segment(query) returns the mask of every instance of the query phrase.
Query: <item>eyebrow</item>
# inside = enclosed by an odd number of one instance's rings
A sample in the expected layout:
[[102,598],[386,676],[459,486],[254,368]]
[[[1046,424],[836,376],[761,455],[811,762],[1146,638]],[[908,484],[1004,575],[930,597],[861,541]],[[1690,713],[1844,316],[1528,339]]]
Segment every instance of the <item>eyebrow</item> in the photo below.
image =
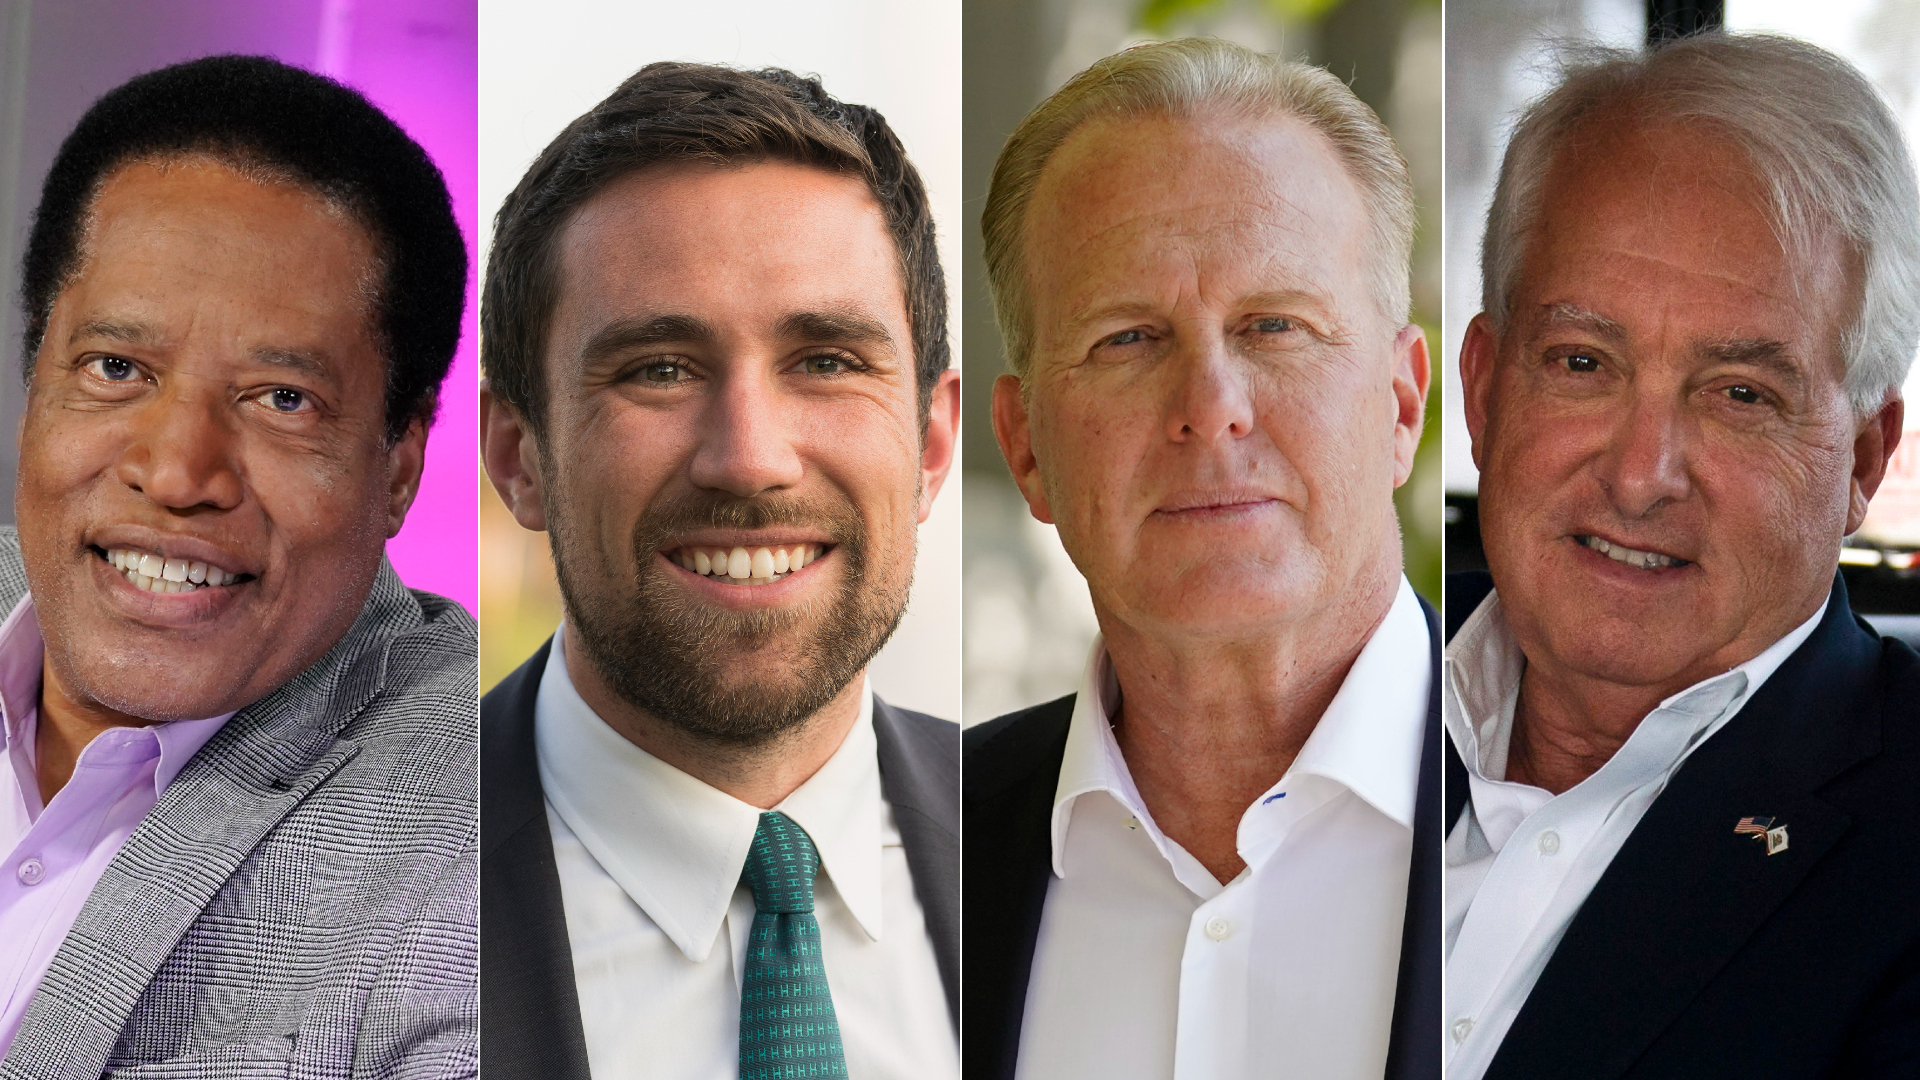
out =
[[1623,325],[1605,316],[1570,303],[1561,302],[1545,305],[1546,310],[1543,328],[1584,330],[1613,343],[1625,341],[1629,336]]
[[1785,342],[1774,339],[1735,339],[1704,343],[1695,347],[1695,351],[1703,361],[1750,366],[1772,373],[1798,387],[1804,385],[1807,376],[1795,359],[1791,347]]
[[[129,345],[152,347],[161,343],[165,338],[152,323],[130,322],[111,319],[91,319],[78,324],[69,339],[70,345],[89,337],[103,338]],[[248,355],[253,362],[298,371],[317,378],[332,378],[332,370],[320,356],[307,352],[270,346],[260,346],[250,350]]]
[[859,343],[881,347],[891,352],[898,348],[893,336],[879,319],[858,310],[842,309],[834,310],[790,313],[782,318],[777,327],[778,335],[784,338],[812,341]]
[[333,372],[320,357],[310,353],[272,347],[258,347],[250,351],[250,358],[256,362],[271,366],[288,368],[318,378],[331,378]]
[[631,349],[666,344],[710,345],[719,339],[718,332],[712,325],[695,316],[670,313],[647,317],[618,320],[602,328],[586,343],[581,352],[581,360],[588,365],[607,360]]
[[[1156,301],[1135,299],[1090,305],[1068,317],[1067,326],[1082,327],[1112,319],[1157,314],[1164,306]],[[1282,307],[1305,303],[1324,309],[1330,300],[1324,295],[1303,289],[1282,289],[1247,295],[1235,301],[1235,308],[1250,309]]]
[[151,324],[140,322],[125,322],[108,319],[89,319],[76,326],[69,339],[68,344],[73,344],[87,337],[100,337],[130,345],[150,345],[159,341],[161,336]]

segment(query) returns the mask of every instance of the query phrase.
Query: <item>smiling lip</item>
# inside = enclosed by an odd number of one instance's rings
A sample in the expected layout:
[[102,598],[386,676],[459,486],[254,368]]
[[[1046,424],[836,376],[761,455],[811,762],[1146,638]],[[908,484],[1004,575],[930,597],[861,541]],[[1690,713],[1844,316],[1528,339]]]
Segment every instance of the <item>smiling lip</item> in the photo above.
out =
[[111,529],[89,538],[88,552],[134,589],[148,595],[172,595],[224,591],[256,580],[257,575],[248,572],[242,559],[211,543],[194,538],[137,529]]
[[1646,547],[1636,547],[1615,541],[1593,534],[1573,534],[1573,540],[1588,550],[1604,556],[1627,567],[1656,574],[1676,570],[1693,565],[1691,561]]
[[1205,516],[1209,514],[1242,512],[1277,502],[1277,497],[1264,492],[1239,490],[1181,492],[1167,499],[1154,510],[1156,514]]

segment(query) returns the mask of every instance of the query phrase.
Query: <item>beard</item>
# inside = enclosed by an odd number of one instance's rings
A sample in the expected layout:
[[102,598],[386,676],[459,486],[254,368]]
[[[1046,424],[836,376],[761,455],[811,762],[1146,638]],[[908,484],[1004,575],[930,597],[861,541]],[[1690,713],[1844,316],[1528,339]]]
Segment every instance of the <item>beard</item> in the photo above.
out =
[[[564,513],[548,507],[551,547],[568,619],[598,672],[622,700],[704,743],[731,748],[761,747],[802,725],[843,690],[867,665],[901,622],[911,582],[913,549],[870,552],[864,515],[848,500],[759,496],[747,498],[702,489],[674,502],[649,506],[635,526],[630,554],[633,577],[610,588],[584,587],[569,570],[575,545]],[[820,528],[831,538],[841,579],[832,590],[780,608],[736,611],[702,603],[670,578],[675,570],[657,555],[675,536],[698,529],[763,529],[777,526]]]

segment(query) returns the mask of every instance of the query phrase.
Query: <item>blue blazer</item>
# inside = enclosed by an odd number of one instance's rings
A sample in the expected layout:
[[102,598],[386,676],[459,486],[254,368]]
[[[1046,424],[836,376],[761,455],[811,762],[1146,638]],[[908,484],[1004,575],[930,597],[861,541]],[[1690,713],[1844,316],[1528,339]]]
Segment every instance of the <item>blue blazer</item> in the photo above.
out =
[[[1637,825],[1571,923],[1486,1073],[1487,1080],[1599,1080],[1920,1077],[1920,657],[1900,641],[1883,638],[1853,614],[1837,574],[1827,610],[1818,627],[1728,724],[1691,755]],[[1447,598],[1450,635],[1492,587],[1485,573],[1450,577]],[[1733,826],[1748,815],[1770,815],[1789,827],[1790,848],[1772,856]],[[1466,769],[1448,743],[1447,822],[1457,822],[1467,800]]]

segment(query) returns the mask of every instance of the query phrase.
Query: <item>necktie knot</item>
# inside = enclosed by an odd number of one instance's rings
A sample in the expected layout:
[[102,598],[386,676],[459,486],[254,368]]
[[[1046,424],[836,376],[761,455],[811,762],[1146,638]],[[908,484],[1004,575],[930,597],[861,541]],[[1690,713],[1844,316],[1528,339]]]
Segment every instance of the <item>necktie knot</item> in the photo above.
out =
[[807,833],[783,813],[768,811],[762,813],[741,878],[753,894],[758,913],[811,913],[814,908],[814,879],[819,867],[818,853]]

